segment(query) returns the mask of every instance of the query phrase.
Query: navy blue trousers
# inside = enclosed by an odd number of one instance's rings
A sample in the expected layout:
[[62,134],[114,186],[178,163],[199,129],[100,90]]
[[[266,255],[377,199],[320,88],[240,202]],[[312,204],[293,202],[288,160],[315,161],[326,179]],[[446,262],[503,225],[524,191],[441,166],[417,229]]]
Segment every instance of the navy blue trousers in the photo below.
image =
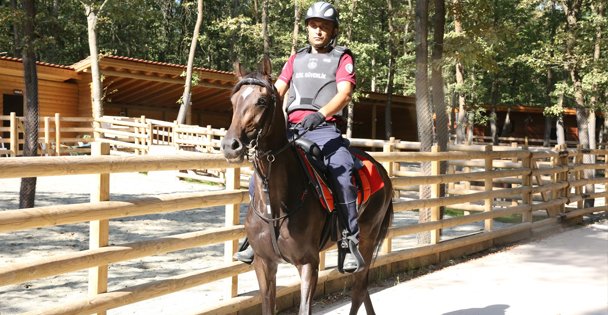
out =
[[[304,129],[297,129],[298,134],[303,134],[302,137],[310,140],[316,143],[322,151],[329,174],[328,178],[334,195],[336,209],[341,217],[343,223],[352,235],[358,235],[359,231],[357,220],[357,187],[351,183],[354,163],[353,158],[348,149],[349,143],[343,138],[339,129],[332,123],[324,123],[315,129],[304,133]],[[293,129],[290,129],[288,136],[293,136]]]

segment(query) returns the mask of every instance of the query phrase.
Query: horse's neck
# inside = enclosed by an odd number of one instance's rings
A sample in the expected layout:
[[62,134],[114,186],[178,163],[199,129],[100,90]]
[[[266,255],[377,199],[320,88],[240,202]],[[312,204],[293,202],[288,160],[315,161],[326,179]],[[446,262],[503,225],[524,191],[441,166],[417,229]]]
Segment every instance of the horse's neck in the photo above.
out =
[[[259,178],[260,188],[263,188],[263,185],[268,185],[267,189],[273,204],[280,202],[287,204],[291,203],[302,193],[304,184],[301,167],[295,152],[286,139],[285,135],[282,136],[285,141],[277,142],[276,146],[272,148],[273,152],[280,150],[280,152],[271,156],[260,157],[256,164],[257,171]],[[260,194],[263,191],[259,190]]]

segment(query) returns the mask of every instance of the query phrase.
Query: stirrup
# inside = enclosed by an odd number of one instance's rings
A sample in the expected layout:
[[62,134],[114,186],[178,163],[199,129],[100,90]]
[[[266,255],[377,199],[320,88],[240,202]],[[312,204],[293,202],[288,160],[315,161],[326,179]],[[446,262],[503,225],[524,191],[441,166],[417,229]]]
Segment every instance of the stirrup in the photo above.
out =
[[[367,266],[358,248],[359,241],[353,236],[349,236],[344,238],[339,242],[338,255],[338,269],[340,273],[351,273],[358,272],[362,270]],[[344,237],[346,235],[343,233]]]
[[233,258],[237,260],[247,264],[251,264],[253,262],[254,256],[254,252],[252,247],[250,246],[249,246],[244,249],[234,254]]

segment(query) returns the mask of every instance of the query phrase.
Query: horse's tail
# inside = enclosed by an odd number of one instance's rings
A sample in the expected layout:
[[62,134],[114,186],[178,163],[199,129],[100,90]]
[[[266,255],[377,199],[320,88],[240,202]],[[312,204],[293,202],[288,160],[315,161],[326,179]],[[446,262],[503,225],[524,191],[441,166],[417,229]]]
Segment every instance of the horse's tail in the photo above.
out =
[[389,200],[389,204],[388,205],[387,210],[383,219],[378,236],[376,240],[376,245],[374,257],[378,257],[377,256],[382,245],[383,240],[385,239],[387,235],[393,219],[394,213],[392,200]]

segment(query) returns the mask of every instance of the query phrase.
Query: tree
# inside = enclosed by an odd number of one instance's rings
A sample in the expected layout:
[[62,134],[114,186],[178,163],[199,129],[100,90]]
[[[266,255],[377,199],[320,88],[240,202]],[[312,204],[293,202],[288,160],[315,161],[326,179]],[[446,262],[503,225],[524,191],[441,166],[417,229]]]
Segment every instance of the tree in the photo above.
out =
[[388,48],[389,54],[387,87],[386,91],[387,95],[387,100],[385,108],[385,131],[386,139],[389,139],[392,135],[392,106],[393,84],[395,69],[395,57],[396,53],[395,42],[394,36],[395,30],[393,26],[393,18],[394,14],[393,9],[392,0],[387,0],[388,26]]
[[[91,82],[92,112],[94,120],[94,126],[99,127],[96,120],[103,116],[102,91],[102,81],[99,66],[99,57],[97,41],[96,29],[99,16],[101,13],[108,0],[98,1],[93,0],[83,1],[81,0],[81,4],[83,5],[87,19],[87,28],[91,69]],[[98,138],[97,134],[94,138]]]
[[[23,0],[23,9],[25,13],[23,21],[23,44],[22,53],[25,84],[25,137],[23,153],[24,156],[36,156],[38,145],[38,80],[36,66],[35,41],[34,24],[36,13],[34,0]],[[35,206],[36,177],[30,177],[21,179],[19,208],[31,208]]]
[[[590,139],[594,139],[589,134],[595,134],[595,130],[589,128],[590,116],[591,109],[585,105],[585,101],[583,91],[582,77],[580,71],[581,63],[580,56],[576,51],[577,39],[580,33],[581,26],[580,24],[582,0],[575,0],[571,1],[561,1],[566,17],[566,30],[567,34],[566,45],[566,56],[564,66],[570,75],[576,107],[576,113],[578,132],[578,137],[580,145],[583,149],[587,149],[591,148]],[[585,184],[585,193],[590,194],[594,192],[594,184]],[[583,154],[583,163],[590,164],[594,162],[589,154]],[[593,170],[585,170],[583,174],[584,179],[588,179],[593,177]],[[593,207],[594,199],[585,199],[585,207]],[[594,122],[591,126],[595,126]]]
[[444,91],[443,68],[443,43],[445,27],[445,0],[435,0],[435,10],[433,39],[431,76],[432,86],[432,99],[435,116],[435,131],[437,143],[440,151],[447,152],[448,134],[448,119],[447,115]]
[[203,18],[203,0],[197,0],[197,12],[198,12],[196,25],[195,26],[191,42],[186,74],[186,77],[184,87],[184,92],[181,99],[181,104],[177,119],[178,124],[184,124],[186,120],[186,116],[190,105],[192,78],[193,67],[196,48],[200,30]]
[[[417,0],[415,10],[416,20],[415,24],[416,32],[416,109],[418,137],[420,142],[420,152],[431,152],[433,130],[432,113],[428,97],[428,44],[427,40],[428,32],[428,0]],[[431,218],[431,212],[430,208],[421,208],[419,211],[419,222],[428,222]],[[430,199],[431,195],[430,185],[420,185],[420,199]],[[430,233],[426,232],[417,234],[418,243],[423,244],[430,243]],[[423,162],[421,165],[423,177],[431,175],[431,169],[430,162]]]
[[[456,123],[456,143],[464,143],[465,137],[466,118],[465,97],[463,90],[464,88],[464,67],[461,60],[457,60],[455,65],[456,85],[456,89],[455,93],[458,98],[458,109]],[[453,8],[454,12],[454,29],[457,36],[463,36],[463,30],[461,18],[462,8],[460,0],[454,0],[454,4]]]
[[270,0],[263,0],[262,9],[262,28],[263,48],[263,52],[266,57],[269,57],[270,51],[270,39],[268,31],[268,1]]

